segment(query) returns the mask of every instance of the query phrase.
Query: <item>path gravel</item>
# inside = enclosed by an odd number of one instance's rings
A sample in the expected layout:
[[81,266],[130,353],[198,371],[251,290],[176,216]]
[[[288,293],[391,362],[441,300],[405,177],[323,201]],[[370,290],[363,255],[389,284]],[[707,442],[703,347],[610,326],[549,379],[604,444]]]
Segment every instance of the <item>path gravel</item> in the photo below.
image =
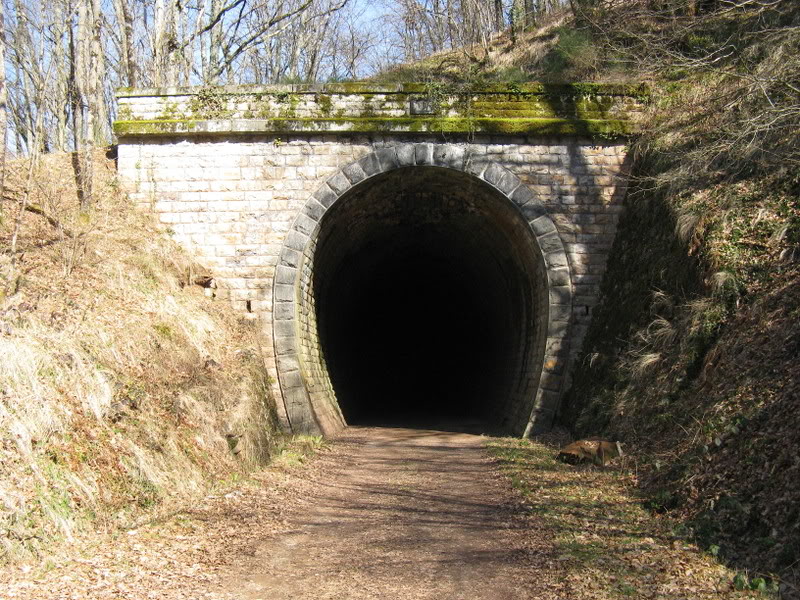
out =
[[418,430],[373,428],[351,429],[338,440],[337,451],[321,459],[313,481],[308,482],[307,493],[286,517],[292,529],[258,546],[252,567],[227,581],[243,598],[271,600],[307,598],[334,599],[398,598],[407,600],[428,598],[509,600],[533,597],[544,592],[542,573],[537,573],[536,558],[527,544],[521,504],[484,449],[479,435]]

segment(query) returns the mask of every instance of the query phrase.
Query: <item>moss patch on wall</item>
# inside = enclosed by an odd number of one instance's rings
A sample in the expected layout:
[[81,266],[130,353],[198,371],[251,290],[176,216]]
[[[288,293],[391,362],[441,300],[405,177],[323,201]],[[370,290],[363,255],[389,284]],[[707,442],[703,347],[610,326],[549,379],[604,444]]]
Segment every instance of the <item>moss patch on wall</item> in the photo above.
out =
[[[634,117],[650,94],[644,86],[593,84],[556,85],[535,83],[501,85],[428,83],[406,83],[394,85],[380,85],[353,82],[314,86],[234,86],[120,91],[120,119],[113,125],[117,137],[199,133],[203,134],[309,132],[485,133],[539,135],[575,135],[606,138],[626,136],[635,132]],[[431,110],[418,114],[412,112],[412,101],[430,104]],[[153,105],[162,107],[154,116]]]
[[115,121],[114,132],[119,137],[142,136],[161,136],[179,134],[230,135],[295,132],[300,133],[317,133],[321,132],[342,133],[463,133],[467,134],[482,133],[514,135],[546,135],[598,137],[604,139],[612,139],[630,135],[637,130],[633,123],[619,119],[504,118],[429,117],[419,117],[330,118],[326,119],[306,118],[285,118],[250,120],[210,120],[206,121],[188,120],[149,120]]

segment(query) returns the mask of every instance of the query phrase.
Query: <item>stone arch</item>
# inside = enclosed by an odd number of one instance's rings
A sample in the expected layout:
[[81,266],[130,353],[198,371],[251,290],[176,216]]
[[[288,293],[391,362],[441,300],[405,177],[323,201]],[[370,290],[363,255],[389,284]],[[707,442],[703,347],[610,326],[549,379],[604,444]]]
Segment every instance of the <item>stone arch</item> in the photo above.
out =
[[434,167],[459,171],[489,185],[507,199],[530,228],[546,278],[546,297],[543,302],[547,315],[542,317],[543,343],[536,349],[539,377],[522,422],[515,427],[517,433],[529,434],[549,429],[560,399],[563,369],[569,352],[569,325],[572,312],[572,287],[568,260],[563,243],[544,205],[534,192],[508,169],[460,145],[427,143],[410,143],[379,148],[341,169],[317,189],[302,208],[287,234],[280,254],[273,285],[273,333],[279,384],[289,425],[295,433],[333,433],[345,424],[330,381],[316,330],[314,299],[311,287],[312,261],[323,217],[341,197],[372,178],[398,169],[412,167]]

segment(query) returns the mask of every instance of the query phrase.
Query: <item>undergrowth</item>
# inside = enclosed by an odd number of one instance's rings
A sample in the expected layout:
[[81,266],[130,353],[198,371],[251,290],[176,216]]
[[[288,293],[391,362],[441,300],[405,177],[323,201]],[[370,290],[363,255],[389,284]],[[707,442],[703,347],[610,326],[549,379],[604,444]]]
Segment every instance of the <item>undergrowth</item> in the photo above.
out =
[[796,60],[800,14],[797,4],[743,2],[738,8],[695,15],[654,11],[648,3],[627,4],[616,14],[595,15],[594,31],[603,31],[609,48],[633,58],[630,65],[652,80],[655,100],[647,117],[648,131],[632,145],[636,160],[626,206],[592,321],[561,418],[578,436],[602,434],[628,443],[652,509],[682,517],[703,547],[740,568],[782,580],[788,589],[797,584],[800,559],[800,482],[796,449],[799,431],[797,354],[800,347],[800,177],[797,170],[800,135],[800,62]]
[[254,322],[241,320],[190,283],[203,270],[153,224],[151,217],[134,210],[119,187],[113,163],[96,155],[95,203],[90,212],[80,214],[69,155],[46,155],[32,168],[26,159],[10,163],[6,177],[0,227],[0,561],[15,561],[41,555],[92,531],[131,527],[137,522],[188,503],[220,482],[245,473],[270,459],[277,440],[274,410]]
[[530,550],[547,557],[564,589],[564,596],[572,598],[714,598],[728,597],[757,598],[775,597],[777,582],[745,572],[736,572],[721,566],[714,556],[699,550],[688,538],[686,529],[679,522],[661,517],[654,518],[644,507],[633,484],[634,479],[627,463],[601,469],[592,465],[574,466],[556,461],[558,446],[551,445],[556,435],[540,441],[500,438],[487,440],[488,448],[513,486],[521,495],[535,539],[546,542]]

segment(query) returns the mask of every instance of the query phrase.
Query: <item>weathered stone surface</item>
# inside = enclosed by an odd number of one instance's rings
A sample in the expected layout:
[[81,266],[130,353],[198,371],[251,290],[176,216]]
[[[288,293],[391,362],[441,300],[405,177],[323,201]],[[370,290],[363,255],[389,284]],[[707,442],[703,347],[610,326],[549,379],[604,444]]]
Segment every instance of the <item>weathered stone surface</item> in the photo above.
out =
[[338,196],[332,188],[326,184],[324,184],[315,191],[314,196],[317,200],[325,209],[329,208],[336,200]]
[[465,151],[463,147],[447,144],[435,144],[433,151],[433,158],[436,165],[454,169],[462,169],[464,161]]
[[402,167],[407,166],[415,166],[415,158],[416,150],[414,144],[403,144],[396,147],[396,154],[398,165]]
[[[529,221],[532,228],[537,236],[543,236],[546,234],[552,233],[557,231],[552,219],[542,216],[545,214],[543,205],[541,208],[542,212],[534,219]],[[527,217],[529,216],[529,212],[523,206],[523,213]]]
[[[289,128],[279,135],[232,135],[235,112],[215,125],[215,137],[194,136],[191,119],[177,128],[189,135],[166,137],[160,132],[120,133],[119,168],[134,203],[155,213],[160,221],[216,275],[219,297],[228,298],[237,311],[249,306],[262,320],[268,355],[273,361],[274,394],[280,401],[281,418],[312,431],[318,427],[336,429],[338,418],[324,360],[317,358],[319,350],[311,289],[313,258],[317,232],[327,213],[355,185],[364,185],[396,169],[434,166],[462,171],[480,186],[492,185],[516,206],[538,241],[538,264],[542,265],[543,288],[539,293],[545,306],[547,343],[542,343],[544,374],[537,390],[530,391],[534,396],[544,390],[557,395],[569,362],[569,348],[578,348],[599,294],[599,286],[618,222],[625,185],[625,145],[619,142],[502,131],[483,136],[478,129],[460,137],[415,131],[412,144],[405,133],[366,131],[345,136],[328,132],[292,134]],[[173,96],[122,93],[131,120],[161,119],[167,102],[177,102],[178,111],[187,110],[192,95],[188,90],[172,90]],[[552,417],[554,401],[549,400],[530,412],[534,430],[542,425],[537,416]],[[356,119],[358,108],[346,107],[344,91],[330,109],[348,111]],[[289,85],[286,94],[305,94]],[[274,100],[264,111],[280,107]]]
[[354,184],[366,178],[367,176],[363,169],[361,167],[359,163],[351,163],[342,169],[342,172],[349,181]]
[[377,174],[382,170],[380,162],[375,153],[370,153],[359,161],[359,165],[367,177]]
[[388,148],[378,148],[374,153],[379,162],[382,171],[390,171],[400,166],[396,149],[393,147]]
[[[513,136],[602,136],[606,139],[625,136],[635,131],[647,91],[640,86],[600,84],[561,85],[557,86],[540,84],[476,86],[472,89],[453,93],[440,104],[449,108],[443,110],[423,96],[429,93],[424,84],[406,83],[376,92],[381,86],[373,84],[328,84],[324,86],[228,86],[216,88],[211,99],[202,88],[174,88],[122,90],[118,93],[119,119],[113,126],[117,137],[191,136],[272,135],[292,132],[312,135],[329,132],[351,135],[402,133],[411,135],[474,134]],[[413,111],[408,94],[414,94],[433,111]],[[548,144],[549,152],[577,158],[565,145]],[[553,104],[553,94],[566,101]]]

